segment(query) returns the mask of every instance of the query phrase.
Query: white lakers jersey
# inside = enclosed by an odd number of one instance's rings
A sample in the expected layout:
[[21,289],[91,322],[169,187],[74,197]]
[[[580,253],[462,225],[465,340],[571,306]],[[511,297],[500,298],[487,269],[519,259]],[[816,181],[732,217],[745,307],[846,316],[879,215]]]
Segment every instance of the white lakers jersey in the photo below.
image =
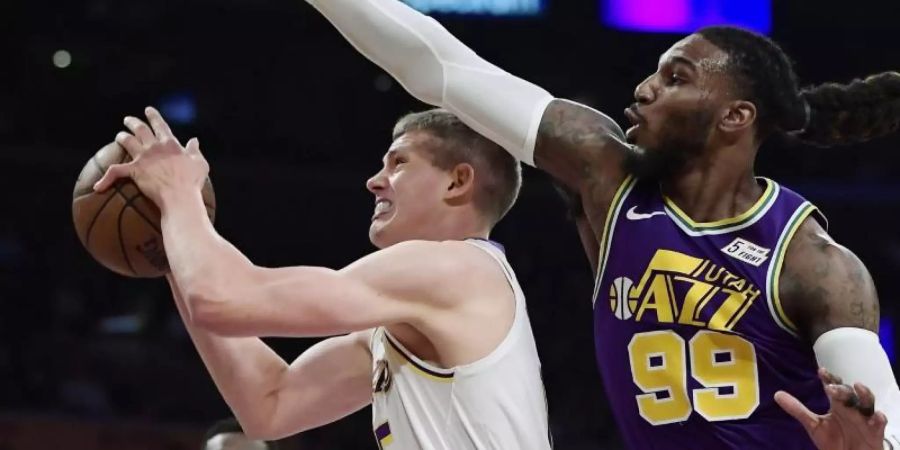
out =
[[491,255],[502,268],[513,290],[516,304],[513,324],[502,342],[487,356],[473,363],[448,369],[438,368],[424,362],[410,352],[384,328],[375,329],[371,344],[373,359],[373,423],[376,439],[383,450],[452,450],[485,449],[510,450],[542,450],[551,448],[548,430],[547,406],[540,370],[540,363],[527,313],[524,295],[502,251],[489,242],[480,240],[467,240]]

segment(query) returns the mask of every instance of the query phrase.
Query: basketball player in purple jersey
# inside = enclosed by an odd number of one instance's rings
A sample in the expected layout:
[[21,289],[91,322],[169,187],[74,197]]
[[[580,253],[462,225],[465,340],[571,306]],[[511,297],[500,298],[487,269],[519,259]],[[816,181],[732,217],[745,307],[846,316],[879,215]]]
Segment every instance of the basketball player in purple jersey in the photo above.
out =
[[[800,91],[789,59],[774,42],[758,34],[731,27],[707,27],[679,41],[660,57],[657,70],[638,85],[626,114],[632,125],[625,134],[611,118],[586,106],[561,99],[484,61],[430,18],[395,0],[308,0],[363,54],[391,74],[417,99],[446,108],[524,162],[545,170],[576,196],[582,211],[578,231],[597,276],[594,295],[596,356],[622,436],[633,449],[879,448],[900,445],[900,392],[877,336],[878,298],[868,271],[855,255],[832,240],[817,208],[789,189],[752,173],[759,145],[775,133],[790,133],[800,141],[819,146],[852,144],[890,133],[900,125],[900,73],[882,73],[846,85],[830,84]],[[893,420],[885,433],[886,417]]]

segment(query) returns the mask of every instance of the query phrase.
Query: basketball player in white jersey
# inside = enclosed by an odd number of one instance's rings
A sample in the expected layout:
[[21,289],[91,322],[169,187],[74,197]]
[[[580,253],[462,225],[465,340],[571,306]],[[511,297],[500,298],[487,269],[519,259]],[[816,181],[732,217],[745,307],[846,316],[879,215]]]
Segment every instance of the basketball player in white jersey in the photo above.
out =
[[[147,108],[150,126],[131,116],[124,120],[131,133],[122,132],[115,139],[135,157],[133,162],[112,167],[94,189],[104,190],[120,177],[131,177],[162,212],[162,231],[171,272],[168,278],[179,310],[195,344],[214,381],[248,436],[273,440],[333,422],[373,403],[373,433],[383,449],[494,449],[541,450],[550,448],[546,402],[540,372],[540,366],[522,291],[500,245],[487,240],[491,229],[513,205],[522,179],[518,163],[498,146],[473,131],[443,109],[409,115],[398,122],[381,170],[366,183],[376,199],[369,235],[372,242],[381,249],[339,270],[306,266],[274,268],[257,267],[215,231],[206,215],[199,191],[209,171],[195,138],[183,149],[156,110]],[[289,365],[256,336],[336,336],[317,343]]]

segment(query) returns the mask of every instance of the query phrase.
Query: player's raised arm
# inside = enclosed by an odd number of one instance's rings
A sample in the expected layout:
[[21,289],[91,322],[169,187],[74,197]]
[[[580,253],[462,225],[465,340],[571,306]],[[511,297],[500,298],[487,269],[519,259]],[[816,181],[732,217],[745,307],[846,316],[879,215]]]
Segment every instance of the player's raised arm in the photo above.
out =
[[421,101],[448,109],[473,129],[501,145],[519,160],[543,169],[570,187],[584,194],[595,177],[612,177],[615,185],[623,175],[620,165],[625,150],[623,132],[613,120],[599,112],[577,103],[556,99],[542,88],[502,70],[481,58],[453,36],[433,19],[418,12],[397,0],[306,0],[331,22],[357,50],[388,72],[413,95]]

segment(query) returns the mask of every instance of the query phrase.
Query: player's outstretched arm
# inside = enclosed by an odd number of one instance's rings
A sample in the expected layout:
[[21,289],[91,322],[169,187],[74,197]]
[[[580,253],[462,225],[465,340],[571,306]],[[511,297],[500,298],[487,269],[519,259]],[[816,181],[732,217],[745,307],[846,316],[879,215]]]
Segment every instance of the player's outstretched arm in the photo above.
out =
[[[439,257],[441,243],[420,241],[400,243],[367,256],[340,270],[310,266],[267,268],[250,264],[236,249],[205,225],[192,224],[190,216],[183,220],[176,216],[195,213],[177,212],[170,215],[163,207],[162,227],[167,252],[174,276],[182,287],[193,324],[223,336],[331,336],[387,325],[405,323],[421,329],[423,322],[439,315],[447,290],[436,292],[451,279],[458,279],[464,268],[452,258]],[[188,208],[172,208],[182,212]]]
[[[877,410],[882,412],[888,420],[885,436],[896,446],[900,446],[900,392],[888,359],[878,340],[879,302],[873,281],[866,267],[851,251],[835,242],[814,219],[806,219],[789,246],[780,280],[779,295],[787,316],[800,336],[814,343],[813,347],[819,364],[835,377],[851,397],[853,408],[867,419]],[[874,396],[874,404],[859,401],[872,395],[855,392],[857,383],[865,386]],[[854,419],[845,415],[835,417]]]
[[[583,195],[597,195],[596,177],[605,177],[615,186],[624,177],[620,162],[624,155],[624,136],[619,126],[606,115],[578,103],[556,99],[542,88],[506,72],[481,58],[453,36],[437,22],[397,0],[306,0],[332,23],[355,48],[390,74],[413,95],[424,102],[446,108],[475,130],[499,144],[521,161],[539,167]],[[603,204],[613,193],[594,199]]]
[[260,439],[276,439],[333,422],[362,408],[371,402],[371,357],[368,347],[371,331],[359,332],[323,340],[307,350],[292,363],[288,364],[258,337],[222,337],[195,326],[191,322],[185,302],[173,277],[169,274],[168,280],[179,311],[194,344],[220,392],[248,436]]

